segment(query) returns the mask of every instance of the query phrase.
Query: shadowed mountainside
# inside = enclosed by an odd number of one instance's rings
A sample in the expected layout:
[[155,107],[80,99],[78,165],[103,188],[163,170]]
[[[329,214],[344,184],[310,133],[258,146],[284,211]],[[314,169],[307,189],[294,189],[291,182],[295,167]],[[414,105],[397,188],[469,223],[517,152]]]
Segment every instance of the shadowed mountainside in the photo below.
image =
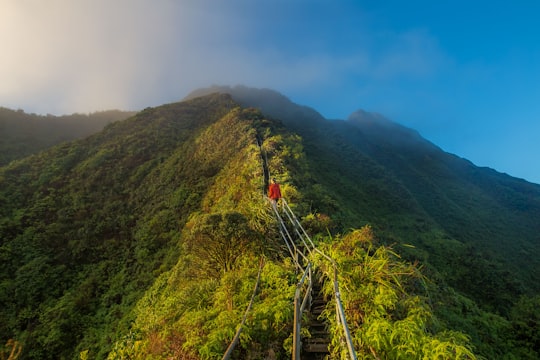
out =
[[76,114],[60,116],[49,115],[45,116],[24,113],[22,110],[16,111],[0,107],[0,167],[13,160],[22,158],[62,142],[84,137],[99,131],[106,125],[115,121],[122,120],[134,115],[134,112],[119,111],[115,110],[97,112],[86,115],[82,114]]

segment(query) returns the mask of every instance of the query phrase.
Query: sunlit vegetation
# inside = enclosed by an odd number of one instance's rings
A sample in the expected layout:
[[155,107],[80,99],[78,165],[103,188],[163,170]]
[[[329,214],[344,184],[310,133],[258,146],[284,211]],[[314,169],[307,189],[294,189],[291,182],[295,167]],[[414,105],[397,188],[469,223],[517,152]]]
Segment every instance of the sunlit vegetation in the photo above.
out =
[[4,347],[0,349],[0,359],[3,360],[16,360],[20,355],[22,351],[22,345],[17,341],[12,339],[8,339]]
[[[432,152],[426,157],[401,150],[398,156],[391,144],[382,140],[374,144],[362,129],[315,121],[303,130],[300,123],[313,114],[306,109],[287,108],[284,98],[273,108],[286,118],[278,120],[256,109],[241,106],[228,95],[216,94],[144,110],[126,120],[113,122],[97,133],[14,161],[0,168],[0,343],[0,354],[6,358],[12,353],[23,359],[220,359],[230,343],[254,293],[253,304],[232,357],[239,359],[289,359],[292,351],[293,294],[299,277],[282,244],[270,207],[264,197],[268,179],[263,163],[280,182],[285,197],[319,247],[336,261],[345,309],[359,358],[374,359],[475,359],[479,358],[534,359],[539,356],[537,276],[507,265],[497,247],[501,237],[516,233],[515,244],[502,244],[501,249],[511,252],[519,246],[526,270],[534,265],[538,249],[527,240],[531,230],[522,230],[523,223],[534,227],[530,218],[518,220],[530,211],[536,215],[538,189],[483,176],[466,167],[453,181]],[[340,331],[335,325],[334,304],[330,301],[324,314],[330,325],[332,359],[344,357]],[[326,259],[314,257],[317,275],[333,271]],[[471,189],[458,181],[464,176],[478,185]],[[332,296],[328,282],[324,284],[328,298]],[[416,186],[413,173],[422,179]],[[377,151],[387,154],[383,162]]]
[[[463,333],[445,330],[437,331],[436,321],[424,289],[425,280],[418,267],[402,260],[394,251],[384,246],[376,246],[371,228],[365,227],[360,230],[355,230],[343,237],[334,239],[332,243],[325,244],[320,248],[336,261],[339,272],[338,278],[342,289],[341,296],[343,300],[350,329],[353,335],[356,350],[360,358],[401,359],[475,359],[469,336]],[[333,358],[347,359],[340,342],[342,331],[333,321],[332,331],[334,335],[333,350]],[[332,264],[322,257],[318,257],[328,277],[332,278],[334,269]],[[329,306],[325,312],[330,321],[334,319],[335,308]],[[327,297],[333,295],[333,283],[326,282]]]

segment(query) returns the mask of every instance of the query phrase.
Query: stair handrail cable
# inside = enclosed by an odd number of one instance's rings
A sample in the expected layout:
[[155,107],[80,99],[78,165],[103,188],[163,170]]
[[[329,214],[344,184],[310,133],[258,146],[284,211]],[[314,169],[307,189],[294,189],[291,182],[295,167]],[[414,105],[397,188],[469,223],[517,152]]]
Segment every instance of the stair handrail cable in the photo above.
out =
[[[286,243],[287,247],[288,247],[294,262],[295,262],[295,265],[303,271],[304,270],[304,266],[299,262],[298,256],[293,255],[295,254],[299,254],[305,262],[305,263],[309,263],[309,259],[302,253],[294,243],[290,237],[290,234],[286,231],[288,230],[283,231],[283,229],[280,229],[280,233],[281,233],[283,238]],[[294,250],[294,253],[289,246],[289,242],[292,246]],[[287,239],[288,236],[288,241]]]
[[292,219],[291,221],[295,223],[302,231],[304,235],[309,241],[310,244],[313,249],[317,249],[315,245],[309,236],[304,229],[294,213],[285,199],[282,199],[284,206],[288,211],[291,215]]
[[[334,277],[333,281],[334,289],[334,293],[336,301],[336,314],[338,322],[342,325],[345,335],[350,356],[352,360],[356,360],[357,358],[349,328],[347,324],[339,290],[339,284],[337,278],[337,265],[335,261],[317,248],[300,223],[284,198],[281,198],[283,206],[288,217],[292,217],[291,221],[297,233],[309,252],[313,250],[331,262],[334,272]],[[302,252],[298,250],[275,205],[273,205],[274,211],[280,223],[280,232],[292,256],[293,253],[289,244],[289,240],[295,250],[295,253],[299,254],[303,257],[307,264],[305,272],[309,269],[310,277],[309,275],[310,289],[312,284],[311,273],[311,263]],[[257,143],[261,152],[264,180],[266,186],[266,180],[270,178],[270,173],[268,167],[268,161],[266,151],[263,150],[261,138],[257,137]],[[302,269],[297,257],[293,256],[296,266]],[[295,332],[297,324],[300,325],[300,322],[297,322],[296,304],[295,307]],[[303,236],[298,231],[297,226],[302,230]],[[308,239],[310,245],[309,247],[304,238]],[[300,344],[293,342],[293,347]],[[296,336],[300,335],[299,328]]]
[[298,229],[299,227],[303,229],[301,225],[296,218],[294,214],[290,208],[284,198],[280,200],[283,202],[285,211],[284,211],[293,227],[296,233],[302,242],[303,244],[309,252],[311,255],[311,253],[315,247],[313,243],[305,233],[305,231],[303,231],[303,232],[309,240],[310,244],[306,243],[305,238],[302,234]]
[[[292,252],[290,246],[291,244],[294,249],[294,253],[299,254],[303,258],[306,263],[309,263],[309,259],[300,251],[296,245],[279,212],[274,204],[271,204],[277,219],[280,225],[280,232],[288,248],[292,255]],[[292,256],[295,262],[298,267],[304,270],[303,266],[299,262],[296,256]]]
[[[301,319],[302,314],[304,311],[310,298],[313,284],[312,281],[311,261],[307,266],[300,280],[297,284],[295,292],[294,301],[294,313],[293,344],[292,355],[293,359],[298,360],[300,359],[300,355],[301,341],[300,337]],[[307,288],[303,297],[302,296],[301,291],[303,287],[307,279]],[[302,300],[301,304],[299,303],[301,296]]]
[[[281,200],[284,204],[284,208],[288,209],[287,214],[290,212],[291,215],[288,215],[290,221],[293,222],[293,226],[302,240],[305,246],[309,247],[304,239],[305,236],[311,246],[313,251],[319,254],[329,261],[332,265],[334,274],[332,280],[333,282],[334,294],[336,301],[336,315],[338,324],[340,324],[344,332],[346,342],[350,357],[352,360],[356,360],[357,356],[353,345],[352,338],[345,315],[340,293],[338,278],[338,269],[337,264],[334,259],[324,253],[317,248],[296,217],[283,197]],[[302,230],[303,236],[298,232],[297,227]],[[311,265],[310,261],[309,265]]]
[[[311,299],[313,283],[312,270],[311,272],[312,265],[311,261],[297,247],[278,210],[277,204],[275,202],[271,202],[276,218],[279,223],[282,236],[296,265],[302,272],[302,276],[297,284],[293,301],[293,331],[292,354],[292,360],[300,360],[301,342],[301,323],[302,315],[308,303]],[[289,245],[289,241],[295,250],[295,254],[300,254],[307,265],[305,270],[298,260],[297,256],[294,256]],[[308,245],[304,242],[306,249],[310,250]],[[290,222],[292,218],[287,214]],[[307,288],[303,287],[307,281]],[[301,234],[296,230],[297,233],[301,238]],[[286,201],[282,198],[282,204]],[[305,292],[301,295],[304,288]]]
[[[291,256],[291,258],[295,259],[295,263],[296,261],[297,263],[295,253],[296,251],[296,247],[294,252],[289,244],[289,242],[287,239],[285,234],[281,228],[280,229],[280,234],[282,237],[288,249]],[[294,248],[294,245],[293,246]]]

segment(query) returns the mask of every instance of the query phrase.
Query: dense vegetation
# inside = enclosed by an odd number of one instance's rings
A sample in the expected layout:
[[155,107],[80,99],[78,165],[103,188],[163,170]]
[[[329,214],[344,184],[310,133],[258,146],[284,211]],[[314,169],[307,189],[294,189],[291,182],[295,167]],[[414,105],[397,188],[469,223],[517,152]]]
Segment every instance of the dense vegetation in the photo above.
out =
[[76,114],[60,116],[28,114],[21,110],[16,111],[0,107],[0,167],[13,160],[22,158],[35,153],[62,142],[84,137],[101,130],[104,126],[115,121],[122,120],[134,115],[134,112],[126,112],[114,110],[97,112],[89,114]]
[[[317,197],[313,210],[328,214],[344,229],[370,223],[387,245],[397,243],[401,253],[409,258],[433,265],[448,283],[475,299],[488,310],[506,314],[519,295],[535,296],[540,290],[540,250],[539,246],[540,186],[502,174],[488,168],[479,168],[466,160],[444,152],[412,130],[391,122],[379,115],[359,111],[351,115],[347,121],[328,121],[311,109],[293,104],[284,96],[273,91],[238,87],[201,89],[196,94],[215,91],[232,93],[234,99],[243,105],[260,107],[265,115],[277,118],[301,136],[312,176],[294,180]],[[413,244],[415,249],[399,244]]]
[[[482,358],[538,358],[540,305],[537,274],[526,272],[537,267],[536,217],[540,191],[537,186],[472,166],[404,132],[398,138],[411,140],[409,144],[387,140],[400,128],[366,130],[365,124],[326,122],[310,109],[295,107],[280,96],[278,103],[266,95],[261,111],[250,108],[237,96],[214,94],[145,110],[128,119],[109,124],[103,131],[81,140],[65,143],[0,168],[0,335],[1,355],[22,346],[21,359],[161,359],[166,358],[203,359],[221,358],[243,315],[259,276],[260,286],[234,356],[238,358],[291,358],[292,298],[298,277],[283,250],[271,212],[263,196],[266,187],[263,163],[281,180],[283,193],[321,248],[338,262],[348,318],[358,353],[365,358]],[[330,266],[317,257],[314,262],[323,273]],[[338,331],[331,325],[334,345],[338,345]],[[333,357],[339,357],[342,348],[332,345]],[[512,244],[498,242],[514,234]],[[331,305],[324,314],[333,322]]]

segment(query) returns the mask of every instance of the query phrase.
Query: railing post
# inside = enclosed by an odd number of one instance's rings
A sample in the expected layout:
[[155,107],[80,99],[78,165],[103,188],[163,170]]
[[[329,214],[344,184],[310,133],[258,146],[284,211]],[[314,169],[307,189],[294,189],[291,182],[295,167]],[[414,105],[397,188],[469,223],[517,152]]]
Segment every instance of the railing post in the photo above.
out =
[[300,316],[301,318],[300,310],[299,297],[295,295],[294,302],[294,322],[293,339],[292,360],[300,360],[300,346],[301,348],[300,339]]
[[357,358],[349,328],[345,316],[345,312],[341,300],[341,296],[339,291],[338,278],[337,272],[338,273],[336,264],[334,262],[334,288],[336,303],[336,309],[337,315],[341,323],[343,329],[347,347],[349,351],[349,355],[352,360],[356,360]]

